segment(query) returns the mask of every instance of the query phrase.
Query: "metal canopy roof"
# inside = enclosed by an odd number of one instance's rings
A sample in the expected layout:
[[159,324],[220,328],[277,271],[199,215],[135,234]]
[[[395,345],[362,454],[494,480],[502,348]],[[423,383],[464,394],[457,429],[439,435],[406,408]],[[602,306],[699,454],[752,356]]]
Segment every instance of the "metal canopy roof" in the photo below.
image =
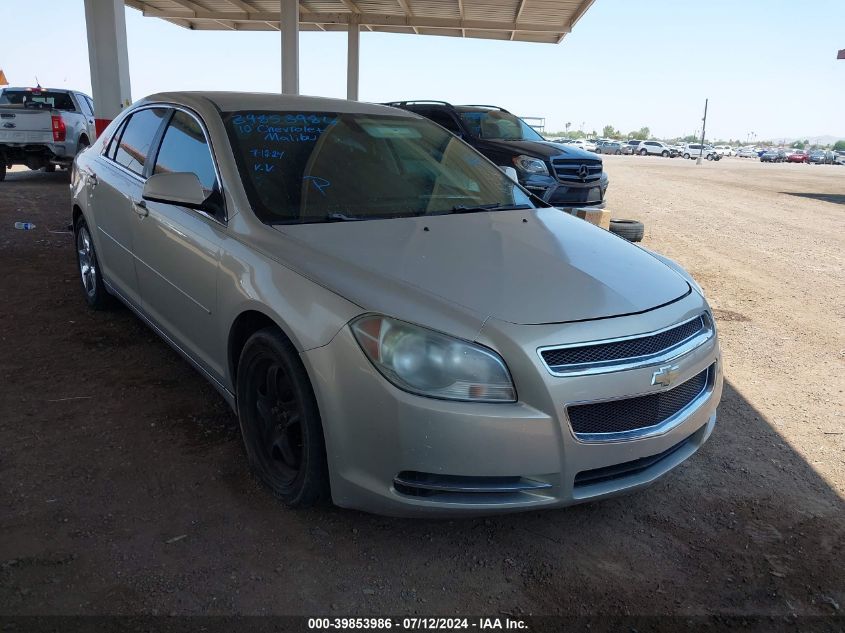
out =
[[[374,32],[433,35],[549,43],[559,43],[591,6],[595,0],[299,0],[300,31],[347,31],[349,24],[359,24],[363,29]],[[127,6],[140,10],[146,16],[160,18],[189,29],[208,30],[280,31],[280,0],[123,0]]]

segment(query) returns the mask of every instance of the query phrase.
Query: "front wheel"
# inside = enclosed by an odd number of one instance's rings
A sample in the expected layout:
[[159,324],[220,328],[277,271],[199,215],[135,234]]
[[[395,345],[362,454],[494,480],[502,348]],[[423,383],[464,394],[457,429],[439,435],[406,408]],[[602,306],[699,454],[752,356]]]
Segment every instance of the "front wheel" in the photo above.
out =
[[76,239],[77,261],[86,303],[95,310],[102,310],[110,308],[113,304],[113,300],[105,287],[93,240],[86,222],[81,215],[74,228]]
[[329,496],[329,487],[324,440],[320,415],[310,381],[295,348],[279,331],[273,328],[266,328],[255,333],[246,343],[240,357],[237,372],[237,409],[245,447],[250,465],[257,478],[287,505],[293,507],[307,507]]
[[664,158],[669,157],[669,152],[665,150],[661,153],[662,158],[663,156]]
[[690,159],[690,154],[688,153],[684,153],[683,158],[686,159]]

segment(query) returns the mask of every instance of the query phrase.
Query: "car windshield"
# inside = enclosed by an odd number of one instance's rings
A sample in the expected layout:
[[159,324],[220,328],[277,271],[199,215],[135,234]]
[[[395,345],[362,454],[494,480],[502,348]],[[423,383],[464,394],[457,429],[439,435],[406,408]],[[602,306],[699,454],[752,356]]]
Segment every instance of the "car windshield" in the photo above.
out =
[[543,137],[530,126],[518,117],[510,113],[496,110],[467,110],[459,112],[462,120],[474,137],[495,140],[515,140],[544,141]]
[[528,194],[496,167],[454,135],[428,120],[402,116],[321,112],[239,111],[222,115],[252,209],[263,222],[274,224],[307,223],[377,219],[517,208],[534,208]]
[[74,105],[68,93],[64,92],[57,92],[46,90],[4,90],[0,96],[0,105],[23,105],[27,107],[44,108],[54,108],[60,110],[74,111]]

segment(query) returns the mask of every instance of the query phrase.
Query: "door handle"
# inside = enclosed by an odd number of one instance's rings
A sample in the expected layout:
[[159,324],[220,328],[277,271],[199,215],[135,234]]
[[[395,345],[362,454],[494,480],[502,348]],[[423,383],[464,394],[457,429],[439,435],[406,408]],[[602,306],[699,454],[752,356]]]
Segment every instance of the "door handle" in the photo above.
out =
[[146,202],[144,200],[136,201],[133,200],[133,208],[137,215],[141,218],[148,217],[149,213]]

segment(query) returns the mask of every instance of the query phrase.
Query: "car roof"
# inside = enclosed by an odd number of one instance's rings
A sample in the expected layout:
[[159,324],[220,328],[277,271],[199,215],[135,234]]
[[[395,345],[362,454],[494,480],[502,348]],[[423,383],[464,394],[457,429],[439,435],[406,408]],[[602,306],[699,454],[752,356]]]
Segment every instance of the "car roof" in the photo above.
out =
[[199,109],[205,109],[210,104],[223,113],[242,110],[297,111],[305,113],[316,112],[331,112],[403,116],[417,119],[417,115],[405,110],[371,103],[319,97],[294,95],[286,95],[275,93],[226,92],[221,91],[178,91],[153,94],[141,100],[143,102],[169,102]]

